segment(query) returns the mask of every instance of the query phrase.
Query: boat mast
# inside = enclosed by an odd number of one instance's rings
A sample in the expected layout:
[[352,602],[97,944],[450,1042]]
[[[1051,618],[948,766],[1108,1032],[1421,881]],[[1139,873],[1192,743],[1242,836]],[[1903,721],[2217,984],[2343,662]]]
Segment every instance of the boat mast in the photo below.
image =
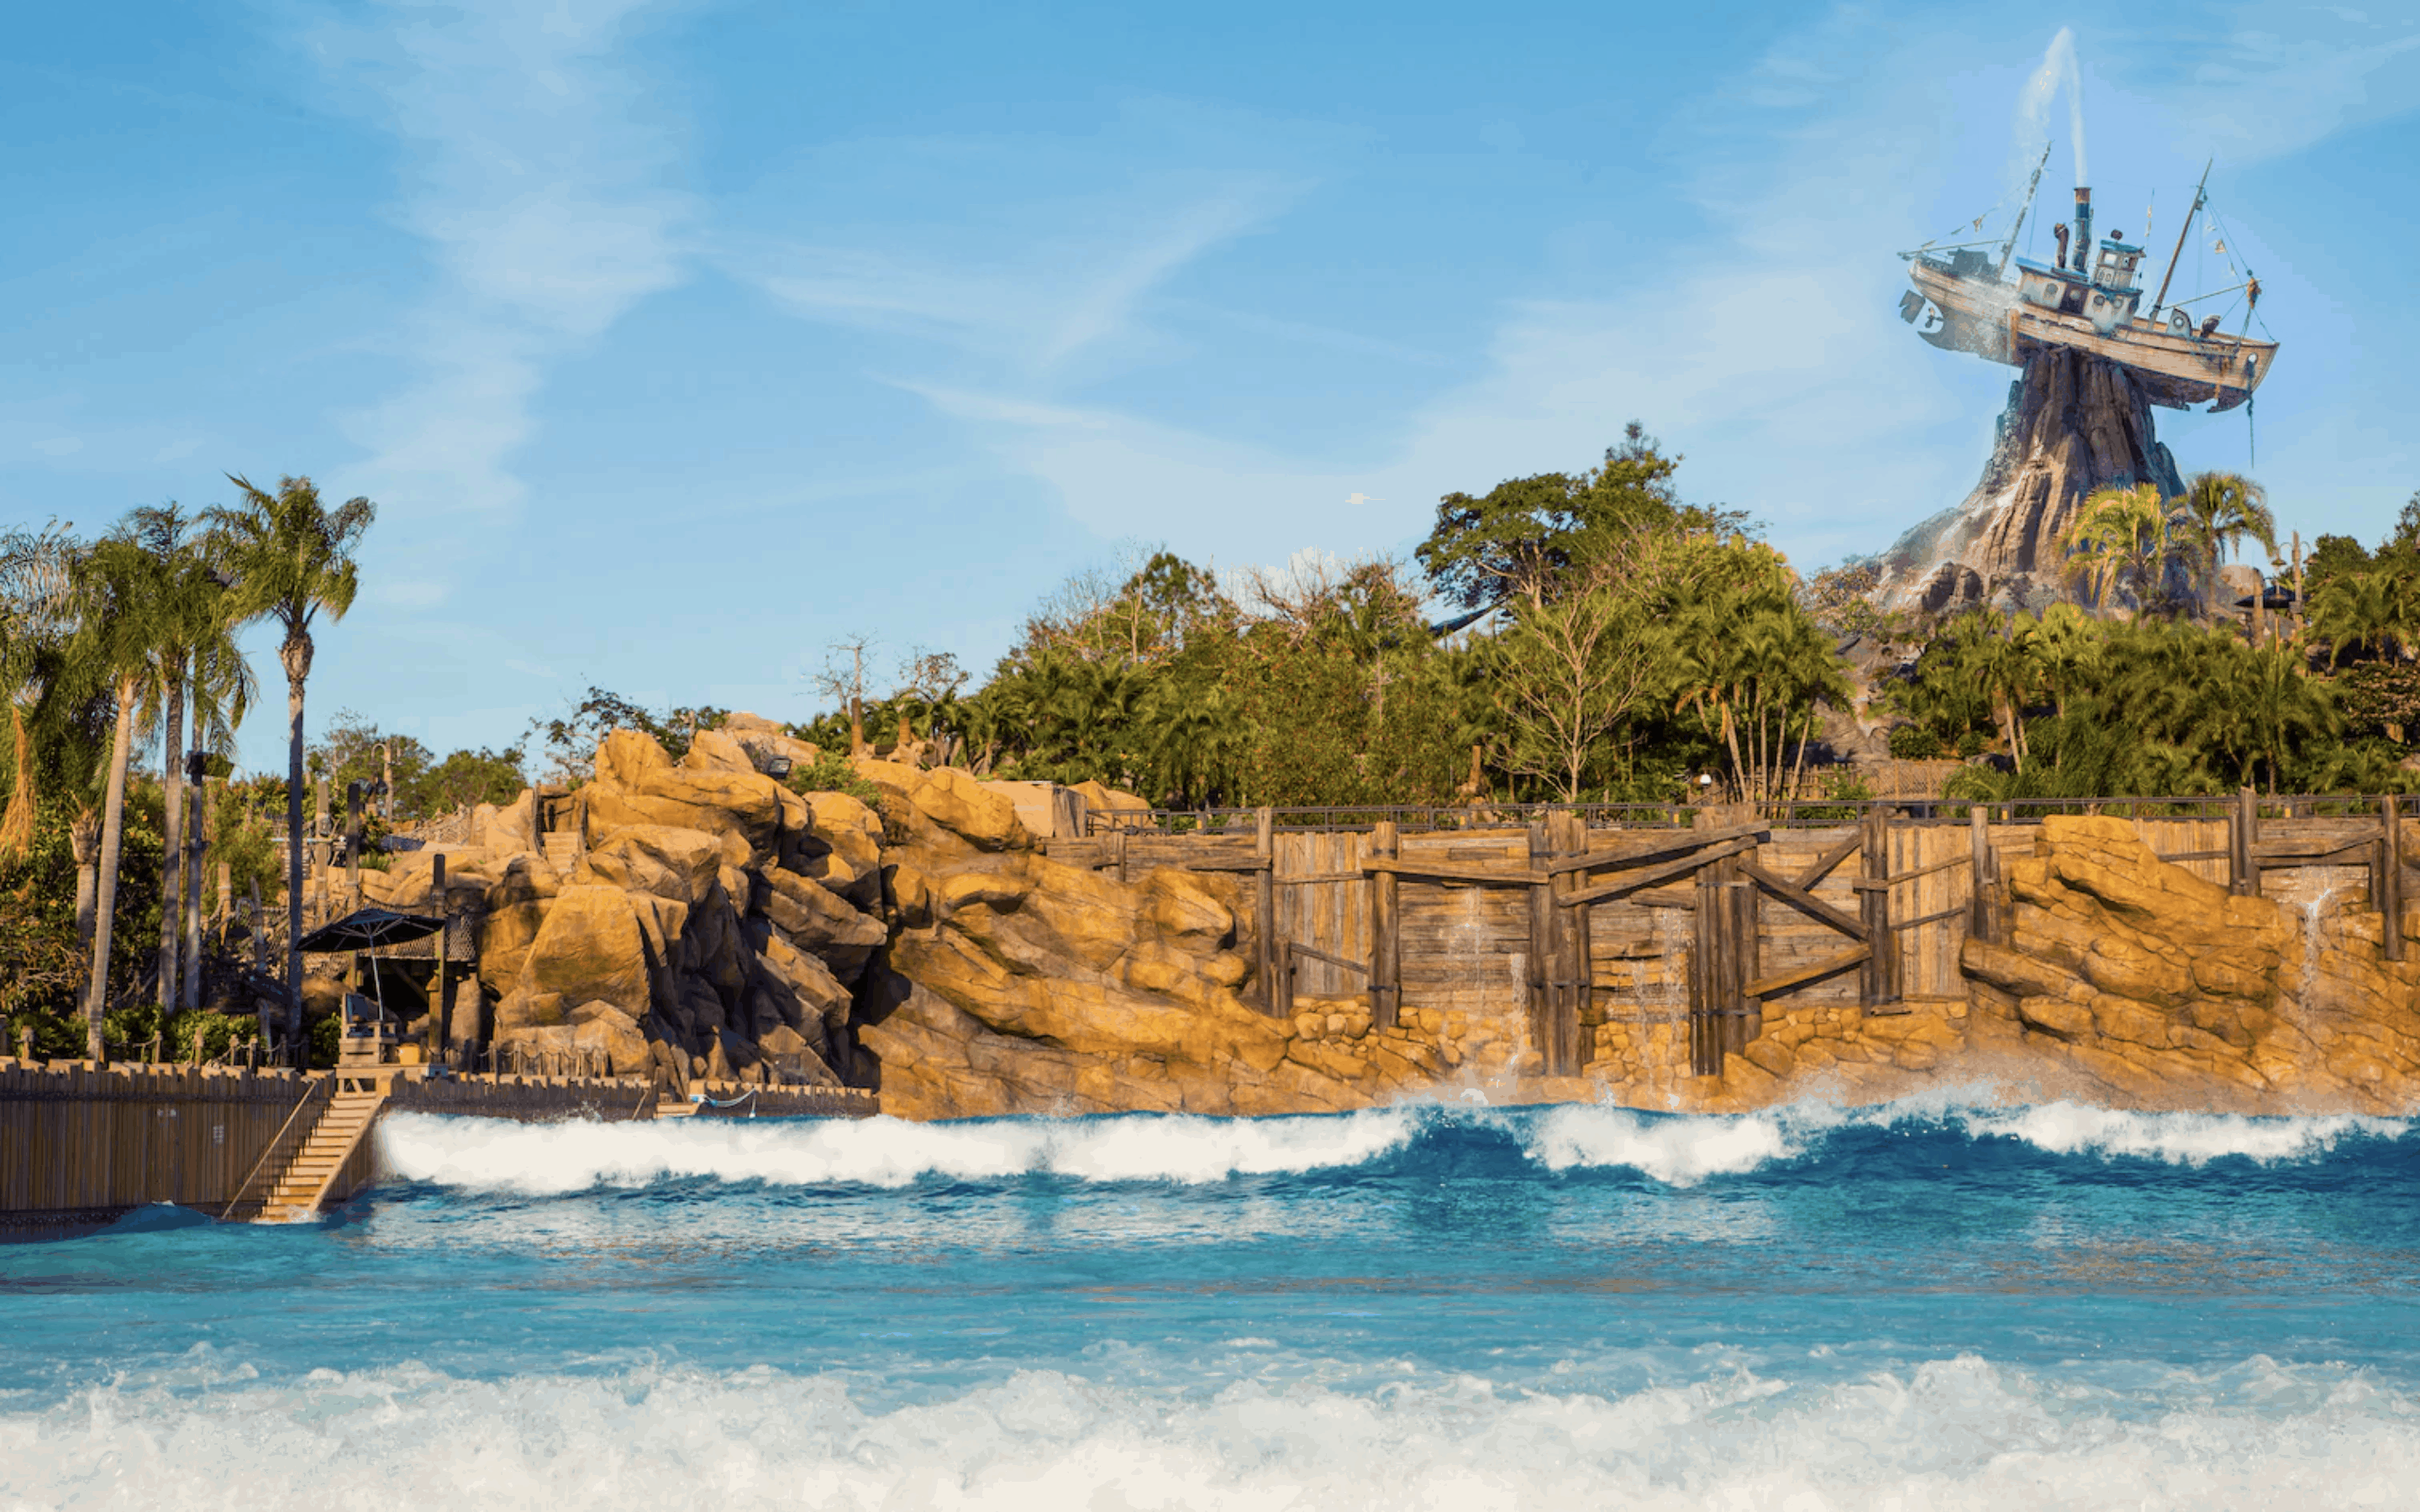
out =
[[2214,162],[2213,158],[2206,161],[2205,172],[2196,189],[2195,198],[2181,224],[2178,240],[2153,305],[2149,313],[2149,318],[2155,322],[2163,306],[2186,239],[2191,233],[2193,224],[2206,201],[2206,186],[2208,175]]
[[2033,172],[2025,198],[2003,245],[1994,277],[2003,276],[2026,217],[2029,211],[2051,149],[2047,143],[2041,159]]

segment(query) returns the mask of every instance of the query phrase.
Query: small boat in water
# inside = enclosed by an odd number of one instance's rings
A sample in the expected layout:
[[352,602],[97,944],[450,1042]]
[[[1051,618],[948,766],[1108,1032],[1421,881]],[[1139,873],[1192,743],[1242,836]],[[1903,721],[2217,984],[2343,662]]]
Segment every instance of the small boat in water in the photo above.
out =
[[[2247,272],[2236,285],[2168,306],[2165,301],[2184,243],[2207,200],[2199,186],[2157,294],[2146,311],[2137,277],[2145,251],[2117,232],[2093,244],[2091,190],[2077,187],[2073,222],[2055,227],[2059,255],[2047,264],[2012,255],[2041,175],[2038,165],[2024,203],[1994,256],[1988,242],[1907,252],[1913,287],[1901,296],[1900,314],[1931,345],[2022,367],[2036,348],[2066,346],[2125,366],[2149,402],[2176,409],[2209,401],[2214,413],[2244,404],[2271,370],[2279,343],[2248,334],[2260,284]],[[2185,306],[2234,293],[2243,295],[2244,329],[2232,336],[2220,332],[2221,315],[2195,317]]]

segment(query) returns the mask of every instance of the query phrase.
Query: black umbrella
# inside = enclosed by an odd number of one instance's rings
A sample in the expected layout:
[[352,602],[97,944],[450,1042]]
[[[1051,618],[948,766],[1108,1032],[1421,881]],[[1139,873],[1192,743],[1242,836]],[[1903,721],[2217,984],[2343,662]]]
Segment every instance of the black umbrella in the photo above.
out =
[[413,942],[430,936],[445,927],[444,918],[407,914],[379,907],[365,907],[326,924],[304,936],[300,947],[305,953],[375,949]]

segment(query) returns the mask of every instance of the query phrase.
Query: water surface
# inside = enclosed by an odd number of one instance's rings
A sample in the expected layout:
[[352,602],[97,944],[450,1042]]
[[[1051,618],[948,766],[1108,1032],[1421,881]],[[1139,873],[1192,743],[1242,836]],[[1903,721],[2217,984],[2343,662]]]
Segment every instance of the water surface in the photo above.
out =
[[281,1228],[210,1225],[160,1209],[85,1240],[0,1247],[0,1506],[670,1505],[872,1507],[2244,1507],[2420,1504],[2420,1143],[2401,1120],[2123,1114],[2062,1104],[2009,1109],[1945,1103],[1717,1118],[1441,1104],[1323,1118],[517,1125],[410,1114],[380,1126],[391,1178],[325,1223]]

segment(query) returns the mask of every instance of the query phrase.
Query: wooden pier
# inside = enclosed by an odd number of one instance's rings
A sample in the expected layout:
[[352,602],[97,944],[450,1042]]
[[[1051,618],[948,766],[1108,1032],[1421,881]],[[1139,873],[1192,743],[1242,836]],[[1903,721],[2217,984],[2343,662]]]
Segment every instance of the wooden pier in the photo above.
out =
[[233,1221],[295,1221],[347,1200],[377,1180],[371,1130],[384,1113],[409,1111],[535,1121],[652,1119],[659,1116],[862,1118],[879,1111],[874,1093],[844,1088],[749,1088],[736,1084],[693,1084],[694,1103],[646,1079],[425,1074],[422,1068],[389,1065],[316,1072],[82,1062],[34,1063],[0,1058],[0,1239],[64,1237],[105,1226],[137,1208],[166,1202]]

